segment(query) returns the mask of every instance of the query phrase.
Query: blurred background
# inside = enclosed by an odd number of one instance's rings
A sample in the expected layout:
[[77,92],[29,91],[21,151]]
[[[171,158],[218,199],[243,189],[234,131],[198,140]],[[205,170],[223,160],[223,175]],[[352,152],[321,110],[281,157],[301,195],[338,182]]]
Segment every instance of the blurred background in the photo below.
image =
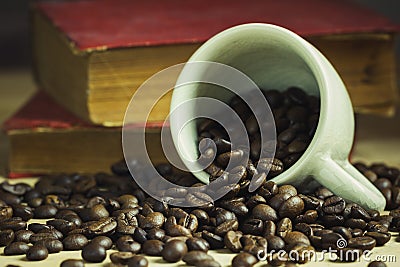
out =
[[[2,0],[0,10],[0,124],[9,116],[33,94],[35,87],[31,71],[31,57],[30,26],[29,7],[32,1],[24,0]],[[357,115],[357,127],[360,128],[366,127],[370,130],[357,130],[357,141],[367,139],[374,140],[375,144],[371,145],[377,149],[372,152],[370,143],[366,148],[363,144],[358,145],[355,150],[355,159],[362,158],[364,154],[375,153],[367,156],[380,161],[385,160],[378,154],[383,150],[386,162],[400,166],[400,159],[397,153],[386,152],[393,146],[385,142],[388,140],[394,140],[400,145],[400,129],[395,125],[400,125],[400,117],[397,112],[397,116],[390,118],[386,118],[362,115]],[[395,22],[400,23],[400,0],[354,0],[365,6],[373,9],[383,14]],[[7,141],[2,132],[0,135],[0,166],[4,166],[6,159],[6,155]],[[399,63],[400,47],[399,40],[397,43],[397,59]],[[369,129],[370,125],[375,125]],[[2,172],[4,168],[0,168]]]

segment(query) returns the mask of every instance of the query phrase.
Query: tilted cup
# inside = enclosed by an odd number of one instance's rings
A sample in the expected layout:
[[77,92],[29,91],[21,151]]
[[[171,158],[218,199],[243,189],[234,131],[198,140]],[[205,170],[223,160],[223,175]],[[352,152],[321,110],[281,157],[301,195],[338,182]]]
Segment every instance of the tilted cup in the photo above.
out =
[[[318,96],[320,100],[320,113],[318,125],[314,137],[304,153],[295,164],[272,180],[279,184],[303,184],[308,182],[307,177],[312,177],[335,194],[369,209],[383,210],[385,206],[385,199],[375,186],[349,163],[348,158],[352,146],[354,134],[354,115],[349,96],[341,79],[329,61],[312,45],[294,33],[284,28],[270,24],[252,23],[238,26],[228,29],[211,38],[194,53],[188,62],[208,61],[222,63],[233,67],[243,72],[255,82],[260,88],[275,89],[282,91],[291,86],[297,86],[305,90],[308,94]],[[196,121],[187,122],[186,131],[178,132],[176,128],[180,116],[171,116],[170,123],[174,144],[181,158],[188,157],[194,160],[199,156]],[[198,97],[197,91],[198,85],[193,85],[187,88],[175,88],[172,96],[171,111],[182,102]],[[227,91],[210,90],[207,95],[226,101],[231,97]],[[202,181],[207,183],[209,174],[202,171],[193,174]],[[205,72],[189,73],[194,80],[201,80]],[[195,117],[196,107],[187,107],[186,112]],[[177,84],[185,78],[184,68]],[[185,147],[185,155],[182,154],[181,147]],[[226,95],[221,97],[221,92]]]

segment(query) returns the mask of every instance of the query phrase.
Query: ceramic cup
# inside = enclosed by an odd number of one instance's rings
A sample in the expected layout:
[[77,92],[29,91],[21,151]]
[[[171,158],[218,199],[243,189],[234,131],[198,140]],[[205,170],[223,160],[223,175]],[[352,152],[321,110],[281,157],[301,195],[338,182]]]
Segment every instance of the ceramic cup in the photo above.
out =
[[[284,28],[270,24],[252,23],[237,26],[226,30],[211,38],[194,53],[188,62],[208,61],[222,63],[233,67],[243,72],[261,88],[283,90],[291,86],[297,86],[320,98],[320,115],[318,125],[314,136],[309,146],[299,160],[287,170],[272,179],[279,184],[304,184],[310,182],[308,178],[312,177],[321,184],[345,199],[359,204],[366,208],[382,211],[385,206],[385,199],[375,186],[349,163],[348,158],[352,146],[354,134],[354,117],[351,102],[343,82],[329,61],[314,47],[296,34]],[[187,130],[178,135],[176,130],[179,117],[171,116],[170,125],[174,143],[178,153],[182,157],[197,158],[199,154],[198,149],[197,130],[195,121],[187,122]],[[186,88],[174,89],[171,105],[171,111],[182,102],[198,97],[197,91],[198,85],[194,84]],[[227,101],[231,96],[221,97],[219,90],[209,90],[209,97],[216,97]],[[194,175],[204,182],[208,181],[208,174],[203,171],[194,171]],[[196,108],[188,106],[184,112],[190,116],[196,117]],[[192,78],[201,80],[204,72],[190,73]],[[186,76],[184,68],[177,84]],[[186,148],[185,156],[179,148]]]

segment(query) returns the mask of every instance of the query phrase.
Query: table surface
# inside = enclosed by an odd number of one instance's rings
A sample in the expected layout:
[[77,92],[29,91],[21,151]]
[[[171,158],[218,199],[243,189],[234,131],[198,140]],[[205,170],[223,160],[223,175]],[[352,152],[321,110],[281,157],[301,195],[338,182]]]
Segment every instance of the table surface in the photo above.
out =
[[[400,167],[400,116],[399,114],[394,117],[388,118],[366,115],[357,115],[355,143],[352,154],[352,161],[363,161],[367,163],[376,162],[384,162],[392,166]],[[29,69],[19,69],[17,70],[0,70],[0,124],[21,106],[35,92],[36,88]],[[3,247],[0,250],[0,265],[5,266],[11,264],[22,266],[58,266],[64,259],[71,258],[80,258],[80,252],[68,251],[50,255],[45,261],[33,262],[27,262],[24,256],[3,256]],[[380,258],[387,262],[387,266],[399,266],[400,260],[400,244],[393,241],[398,235],[397,233],[392,236],[391,241],[382,247],[374,248],[369,256],[370,261]],[[334,261],[326,254],[318,253],[318,260],[308,263],[302,266],[367,266],[369,259],[362,258],[359,262],[342,264]],[[7,140],[5,134],[0,132],[0,182],[5,180],[4,176],[7,159]],[[209,252],[223,266],[230,266],[230,263],[235,254],[230,253],[226,250]],[[182,261],[175,264],[168,264],[164,262],[158,257],[147,257],[150,261],[150,266],[185,266]],[[11,182],[19,182],[23,181],[33,184],[36,180],[32,178],[14,180]],[[109,258],[101,264],[86,264],[89,266],[105,266],[110,265]],[[264,262],[260,262],[255,266],[269,266]],[[324,261],[319,260],[325,257]],[[109,254],[114,251],[110,250]]]

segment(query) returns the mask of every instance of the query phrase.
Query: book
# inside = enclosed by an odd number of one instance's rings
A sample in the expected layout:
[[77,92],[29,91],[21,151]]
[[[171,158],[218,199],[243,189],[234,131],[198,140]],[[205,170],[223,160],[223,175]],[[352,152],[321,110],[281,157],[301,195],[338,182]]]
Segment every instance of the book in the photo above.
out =
[[[288,28],[307,39],[321,51],[333,64],[343,79],[347,87],[356,111],[389,114],[393,112],[397,97],[394,49],[394,39],[399,27],[384,17],[350,1],[344,0],[331,1],[327,0],[240,0],[236,1],[220,0],[185,1],[175,0],[164,1],[150,0],[145,1],[113,0],[83,1],[72,1],[39,2],[32,8],[33,42],[33,52],[36,77],[42,87],[57,101],[78,116],[91,123],[108,126],[118,126],[122,124],[125,110],[133,94],[144,81],[157,72],[175,64],[185,62],[196,49],[209,38],[223,30],[236,25],[253,22],[271,23]],[[150,122],[163,121],[168,114],[171,92],[160,100],[149,117]],[[138,107],[137,112],[144,112]]]
[[[2,124],[9,140],[9,160],[8,169],[9,177],[16,177],[46,174],[69,173],[83,173],[110,172],[110,166],[123,158],[121,138],[121,127],[108,127],[96,126],[80,119],[56,103],[44,91],[39,91],[18,111]],[[146,125],[146,144],[152,160],[156,163],[165,161],[160,147],[160,128],[153,125]],[[138,130],[144,129],[136,126]]]

